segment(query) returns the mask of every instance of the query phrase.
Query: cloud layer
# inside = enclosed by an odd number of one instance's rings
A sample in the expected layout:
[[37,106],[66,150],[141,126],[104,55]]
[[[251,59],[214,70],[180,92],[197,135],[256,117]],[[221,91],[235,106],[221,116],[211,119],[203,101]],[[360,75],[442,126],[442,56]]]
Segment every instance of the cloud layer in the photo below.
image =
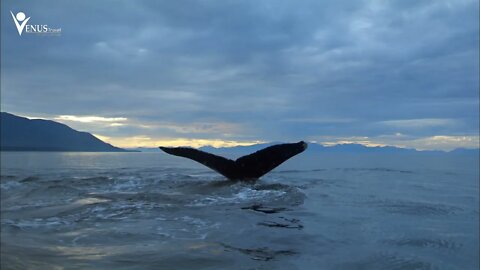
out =
[[[9,0],[1,2],[2,58],[1,104],[3,111],[60,120],[72,126],[111,138],[147,137],[154,141],[162,139],[218,140],[238,142],[292,140],[327,138],[333,142],[355,137],[366,137],[374,143],[395,143],[380,138],[394,138],[396,133],[406,135],[405,146],[422,148],[420,142],[429,138],[478,137],[479,110],[479,53],[478,0],[393,1],[100,1],[18,1]],[[24,11],[32,23],[47,24],[62,28],[62,35],[56,38],[30,35],[19,36],[9,13]],[[466,147],[478,146],[478,140],[473,139]],[[457,142],[445,139],[451,145]]]

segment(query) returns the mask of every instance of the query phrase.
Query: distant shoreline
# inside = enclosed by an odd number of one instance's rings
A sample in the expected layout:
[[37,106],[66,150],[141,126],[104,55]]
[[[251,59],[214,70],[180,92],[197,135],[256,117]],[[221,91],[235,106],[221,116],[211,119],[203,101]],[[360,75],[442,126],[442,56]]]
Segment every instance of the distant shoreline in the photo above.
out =
[[[327,154],[377,154],[400,155],[453,155],[473,155],[480,156],[480,149],[458,149],[451,151],[409,151],[389,152],[367,151],[313,151],[305,153],[306,155]],[[0,149],[0,153],[24,153],[28,152],[43,153],[160,153],[160,151],[156,151],[148,149],[144,151],[138,150],[128,149],[124,149],[121,151],[107,151],[85,150],[52,149],[47,150],[33,149]],[[221,148],[216,151],[211,151],[215,154],[227,153],[238,154],[243,154],[250,153],[247,151],[234,151],[237,149],[231,148]]]

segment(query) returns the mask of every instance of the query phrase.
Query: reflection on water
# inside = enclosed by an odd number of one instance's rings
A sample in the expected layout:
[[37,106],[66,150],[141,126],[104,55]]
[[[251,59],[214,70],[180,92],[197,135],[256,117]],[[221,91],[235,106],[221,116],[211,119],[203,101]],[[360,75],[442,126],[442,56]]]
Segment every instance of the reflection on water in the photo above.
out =
[[2,153],[1,188],[1,269],[286,269],[430,269],[478,269],[478,169],[475,159],[453,160],[424,157],[422,164],[415,160],[409,164],[391,157],[388,165],[385,157],[369,158],[319,157],[305,155],[300,163],[287,163],[256,183],[231,182],[204,168],[188,161],[155,154],[137,153]]

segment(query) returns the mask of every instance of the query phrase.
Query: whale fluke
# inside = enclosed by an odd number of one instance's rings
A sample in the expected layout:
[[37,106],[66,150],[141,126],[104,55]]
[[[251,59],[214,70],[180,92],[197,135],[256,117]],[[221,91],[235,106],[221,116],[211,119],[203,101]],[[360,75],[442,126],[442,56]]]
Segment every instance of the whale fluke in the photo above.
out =
[[239,158],[234,161],[223,157],[192,148],[184,147],[158,147],[168,154],[188,158],[198,162],[214,170],[232,180],[246,180],[257,179],[269,172],[290,158],[304,151],[308,145],[303,141],[296,143],[279,144],[267,147],[254,153]]

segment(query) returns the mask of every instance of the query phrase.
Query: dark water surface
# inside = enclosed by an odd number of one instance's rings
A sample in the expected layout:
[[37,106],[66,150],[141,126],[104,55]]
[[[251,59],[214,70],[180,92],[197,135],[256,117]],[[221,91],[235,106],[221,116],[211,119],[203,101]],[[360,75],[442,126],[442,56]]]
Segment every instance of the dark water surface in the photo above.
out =
[[478,157],[443,155],[394,155],[344,154],[302,155],[286,163],[255,183],[230,182],[208,169],[187,160],[156,153],[24,153],[2,152],[1,159],[1,269],[467,269],[479,269],[479,208]]

